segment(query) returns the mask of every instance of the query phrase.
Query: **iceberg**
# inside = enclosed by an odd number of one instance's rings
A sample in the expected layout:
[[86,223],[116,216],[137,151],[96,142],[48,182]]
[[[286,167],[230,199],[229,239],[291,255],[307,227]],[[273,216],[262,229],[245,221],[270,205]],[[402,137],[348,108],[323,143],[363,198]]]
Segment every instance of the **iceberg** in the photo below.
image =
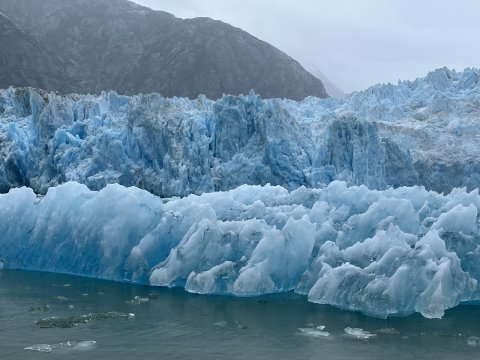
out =
[[112,183],[141,188],[161,197],[183,196],[233,189],[241,185],[279,185],[290,191],[302,186],[316,188],[324,186],[335,180],[345,181],[348,185],[365,185],[372,189],[420,185],[429,190],[448,193],[455,188],[466,187],[469,191],[480,186],[480,70],[472,69],[457,72],[443,68],[434,71],[420,79],[384,85],[377,85],[343,99],[321,99],[310,97],[301,102],[277,99],[263,100],[253,92],[245,96],[225,96],[215,102],[202,96],[195,100],[180,98],[167,99],[158,94],[140,95],[128,97],[105,91],[100,95],[61,95],[28,88],[12,88],[0,91],[0,192],[5,193],[11,188],[25,186],[33,188],[36,193],[45,194],[49,188],[70,181],[82,183],[92,190],[99,190]]
[[477,189],[469,192],[466,188],[455,189],[446,195],[417,186],[376,190],[363,186],[349,186],[346,182],[332,181],[329,185],[314,189],[303,186],[291,191],[279,185],[242,185],[232,190],[169,198],[162,198],[139,188],[110,183],[98,191],[89,190],[87,185],[71,182],[49,188],[46,195],[37,195],[30,187],[15,188],[0,196],[0,260],[4,269],[20,269],[56,272],[157,286],[179,287],[193,293],[251,296],[292,291],[305,295],[308,301],[359,311],[374,317],[403,316],[417,312],[428,318],[441,318],[446,310],[464,302],[480,300],[480,238],[479,219],[480,197]]

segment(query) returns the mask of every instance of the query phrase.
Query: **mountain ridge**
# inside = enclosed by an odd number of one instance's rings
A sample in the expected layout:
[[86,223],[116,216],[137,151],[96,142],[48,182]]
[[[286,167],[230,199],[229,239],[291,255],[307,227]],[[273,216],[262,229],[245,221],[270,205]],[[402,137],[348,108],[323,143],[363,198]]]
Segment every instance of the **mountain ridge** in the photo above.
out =
[[[201,94],[213,99],[219,98],[224,94],[246,94],[252,89],[266,98],[286,98],[300,100],[308,96],[327,97],[323,83],[305,70],[298,62],[271,45],[231,25],[208,18],[180,19],[169,13],[153,10],[125,0],[72,0],[67,3],[59,0],[0,0],[0,9],[20,25],[20,27],[51,49],[63,60],[65,71],[75,84],[65,92],[99,93],[103,90],[113,90],[126,95],[157,92],[167,97],[175,96],[194,98]],[[0,84],[4,87],[11,84]]]

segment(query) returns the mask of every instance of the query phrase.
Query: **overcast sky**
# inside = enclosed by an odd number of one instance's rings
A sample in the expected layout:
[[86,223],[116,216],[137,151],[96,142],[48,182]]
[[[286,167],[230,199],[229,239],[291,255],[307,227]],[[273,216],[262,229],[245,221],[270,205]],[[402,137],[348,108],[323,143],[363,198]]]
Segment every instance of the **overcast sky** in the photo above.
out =
[[480,0],[283,0],[133,0],[136,2],[158,10],[168,11],[181,18],[205,16],[224,21],[241,28],[279,48],[308,67],[316,66],[337,86],[347,92],[364,89],[371,85],[382,82],[395,82],[399,79],[414,79],[436,68],[445,66],[459,70],[469,67],[480,67]]

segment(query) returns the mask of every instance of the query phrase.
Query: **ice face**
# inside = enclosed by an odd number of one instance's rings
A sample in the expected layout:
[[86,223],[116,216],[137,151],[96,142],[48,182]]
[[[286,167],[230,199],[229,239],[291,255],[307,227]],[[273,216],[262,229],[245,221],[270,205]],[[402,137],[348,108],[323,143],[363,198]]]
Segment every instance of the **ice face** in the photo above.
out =
[[111,183],[138,187],[163,197],[179,196],[232,189],[243,184],[258,185],[277,184],[289,190],[304,186],[314,188],[325,185],[334,180],[342,180],[351,185],[365,185],[373,189],[419,185],[440,192],[449,192],[454,188],[466,186],[470,190],[480,186],[480,93],[479,70],[469,69],[459,73],[445,69],[440,69],[417,81],[375,86],[350,96],[345,100],[308,98],[301,102],[275,99],[263,100],[253,93],[246,96],[226,96],[216,101],[211,101],[202,96],[195,100],[178,98],[168,99],[156,94],[127,97],[109,91],[97,96],[70,95],[65,97],[30,89],[0,89],[0,192],[7,192],[11,187],[27,186],[44,195],[49,187],[69,181],[78,181],[97,191]]
[[50,189],[44,197],[37,197],[30,188],[18,188],[0,196],[0,255],[4,268],[49,271],[161,286],[182,287],[193,293],[250,296],[293,290],[308,297],[309,301],[360,311],[371,316],[406,315],[417,312],[427,317],[440,318],[446,310],[464,301],[479,300],[480,258],[480,235],[478,223],[479,196],[477,190],[456,189],[447,195],[428,191],[421,187],[405,187],[380,191],[361,186],[350,187],[344,182],[334,181],[324,188],[310,189],[303,187],[291,192],[280,186],[255,186],[243,185],[233,190],[171,199],[162,199],[138,188],[108,185],[97,193],[78,183],[70,182]]
[[165,98],[157,94],[126,97],[108,91],[99,96],[60,95],[29,89],[0,90],[0,192],[9,192],[0,196],[0,267],[59,272],[153,285],[182,287],[193,293],[248,296],[293,290],[306,295],[311,302],[330,304],[380,317],[418,312],[427,317],[441,317],[446,309],[468,300],[479,300],[480,253],[478,223],[478,188],[480,184],[480,70],[468,69],[460,73],[441,68],[416,81],[376,86],[342,100],[308,98],[301,102],[275,99],[263,100],[253,93],[246,96],[224,96],[221,100]]

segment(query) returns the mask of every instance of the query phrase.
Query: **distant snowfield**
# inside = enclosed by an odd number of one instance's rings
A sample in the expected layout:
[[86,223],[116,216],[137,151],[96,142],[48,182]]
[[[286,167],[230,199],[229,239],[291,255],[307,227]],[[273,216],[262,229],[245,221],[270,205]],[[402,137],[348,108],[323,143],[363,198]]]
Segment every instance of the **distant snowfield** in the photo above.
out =
[[70,95],[65,97],[31,89],[0,89],[0,190],[8,194],[0,195],[0,267],[58,272],[164,286],[178,286],[195,293],[246,296],[294,290],[310,300],[381,317],[419,312],[427,317],[441,317],[447,308],[479,299],[480,259],[480,237],[478,223],[480,172],[480,70],[468,69],[459,73],[440,68],[422,79],[391,85],[379,85],[344,99],[263,100],[254,94],[211,101],[203,97],[193,100],[180,98],[166,99],[157,94],[125,97],[109,91],[99,96]]

